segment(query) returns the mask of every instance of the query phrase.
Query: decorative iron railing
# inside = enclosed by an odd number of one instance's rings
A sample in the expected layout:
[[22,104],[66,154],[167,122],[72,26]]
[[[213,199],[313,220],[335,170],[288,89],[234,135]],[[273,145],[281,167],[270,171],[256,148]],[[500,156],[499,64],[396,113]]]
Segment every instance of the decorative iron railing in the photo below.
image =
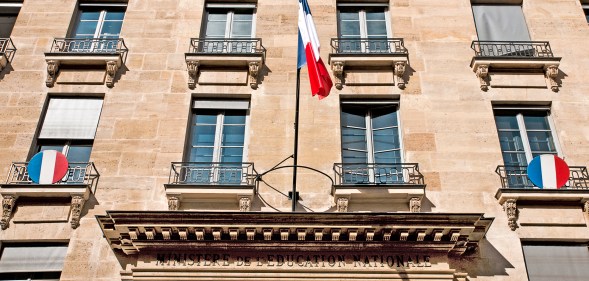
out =
[[[54,185],[66,185],[70,184],[83,185],[90,185],[94,191],[100,176],[93,162],[70,162],[68,170],[65,176]],[[6,182],[9,185],[36,184],[30,179],[27,167],[29,162],[13,162],[10,168]]]
[[114,54],[125,55],[128,51],[123,39],[121,38],[55,38],[49,53],[78,53],[101,54]]
[[476,57],[498,57],[521,58],[550,58],[554,57],[549,42],[543,41],[472,41],[471,47],[474,51]]
[[[527,166],[500,166],[497,167],[496,172],[500,177],[502,188],[516,188],[539,189],[528,179],[527,170]],[[582,166],[569,166],[570,172],[569,179],[565,185],[560,189],[589,189],[589,174],[586,167]]]
[[169,184],[204,185],[212,185],[251,186],[255,185],[256,174],[253,163],[231,163],[209,162],[172,162],[169,178]]
[[424,176],[419,171],[418,163],[375,164],[354,164],[336,163],[334,164],[335,178],[335,184],[344,186],[347,185],[353,186],[358,185],[424,185]]
[[190,44],[188,53],[203,54],[260,54],[265,57],[266,49],[263,47],[261,38],[242,39],[226,38],[213,39],[205,38],[207,39],[199,38],[192,38]]
[[9,62],[12,61],[12,57],[13,58],[16,51],[16,48],[10,38],[0,38],[0,54],[3,54]]
[[378,39],[356,38],[343,39],[341,38],[332,38],[331,41],[332,52],[338,54],[408,54],[408,50],[404,47],[404,42],[402,38],[386,38]]

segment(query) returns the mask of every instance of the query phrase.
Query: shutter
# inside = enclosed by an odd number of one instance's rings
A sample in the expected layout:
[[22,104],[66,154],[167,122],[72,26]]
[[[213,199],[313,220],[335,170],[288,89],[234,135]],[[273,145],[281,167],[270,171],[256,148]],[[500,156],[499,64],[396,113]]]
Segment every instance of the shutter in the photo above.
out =
[[589,248],[585,245],[523,245],[523,249],[527,271],[530,281],[544,281],[565,280],[569,281],[578,280],[586,280],[589,275]]
[[67,246],[59,246],[5,246],[0,257],[0,272],[8,273],[9,272],[57,272],[62,271],[67,250]]
[[49,103],[39,137],[39,139],[93,139],[95,135],[97,126],[99,119],[103,102],[102,99],[84,99],[62,98],[51,98]]
[[472,8],[479,41],[530,41],[530,37],[529,34],[521,6],[507,5],[473,5]]

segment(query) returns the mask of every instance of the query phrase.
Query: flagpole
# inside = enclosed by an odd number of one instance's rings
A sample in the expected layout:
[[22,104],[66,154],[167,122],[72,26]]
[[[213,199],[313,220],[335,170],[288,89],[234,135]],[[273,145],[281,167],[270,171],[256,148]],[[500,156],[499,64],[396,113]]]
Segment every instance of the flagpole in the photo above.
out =
[[296,105],[295,110],[294,133],[294,148],[293,163],[294,161],[293,168],[293,177],[292,202],[292,212],[295,212],[298,199],[296,188],[297,180],[297,173],[298,151],[298,138],[299,116],[299,107],[300,85],[300,69],[301,68],[297,67],[296,84]]

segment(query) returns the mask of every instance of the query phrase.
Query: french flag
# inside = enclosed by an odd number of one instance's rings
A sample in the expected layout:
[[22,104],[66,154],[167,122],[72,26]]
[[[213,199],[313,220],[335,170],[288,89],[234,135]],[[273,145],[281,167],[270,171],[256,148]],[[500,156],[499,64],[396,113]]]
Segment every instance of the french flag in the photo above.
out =
[[529,179],[540,188],[550,188],[548,189],[561,188],[569,179],[569,175],[570,171],[568,166],[565,161],[557,156],[545,154],[535,157],[528,165],[527,171]]
[[44,184],[52,184],[57,182],[64,177],[68,170],[68,162],[66,157],[60,152],[53,150],[45,150],[34,155],[30,161],[27,167],[30,179],[35,183]]
[[298,44],[297,67],[300,69],[303,65],[307,64],[312,94],[313,96],[318,95],[320,100],[321,99],[328,96],[333,84],[329,74],[320,56],[320,46],[319,41],[311,13],[307,0],[299,0],[299,12],[298,25],[299,29],[298,38]]

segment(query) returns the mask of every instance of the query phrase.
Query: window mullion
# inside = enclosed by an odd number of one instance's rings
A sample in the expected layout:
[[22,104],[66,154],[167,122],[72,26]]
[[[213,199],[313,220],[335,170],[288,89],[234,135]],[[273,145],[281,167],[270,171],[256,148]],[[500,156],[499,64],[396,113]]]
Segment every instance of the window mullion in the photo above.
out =
[[528,137],[527,132],[525,125],[523,114],[519,113],[516,116],[517,121],[520,132],[520,136],[521,136],[524,149],[526,157],[527,163],[531,162],[532,158],[533,158],[531,148]]
[[231,38],[232,31],[232,27],[234,12],[233,10],[229,10],[227,14],[226,30],[225,37],[227,38]]
[[375,159],[374,154],[373,137],[372,124],[372,116],[371,111],[367,111],[366,118],[366,137],[367,147],[366,145],[367,151],[367,158],[369,163],[374,163]]
[[220,162],[221,148],[222,137],[222,133],[224,118],[224,112],[219,112],[217,116],[217,121],[215,131],[215,136],[213,152],[213,162]]
[[100,13],[100,15],[97,24],[94,36],[94,38],[99,38],[104,24],[107,11],[106,10],[102,10]]

